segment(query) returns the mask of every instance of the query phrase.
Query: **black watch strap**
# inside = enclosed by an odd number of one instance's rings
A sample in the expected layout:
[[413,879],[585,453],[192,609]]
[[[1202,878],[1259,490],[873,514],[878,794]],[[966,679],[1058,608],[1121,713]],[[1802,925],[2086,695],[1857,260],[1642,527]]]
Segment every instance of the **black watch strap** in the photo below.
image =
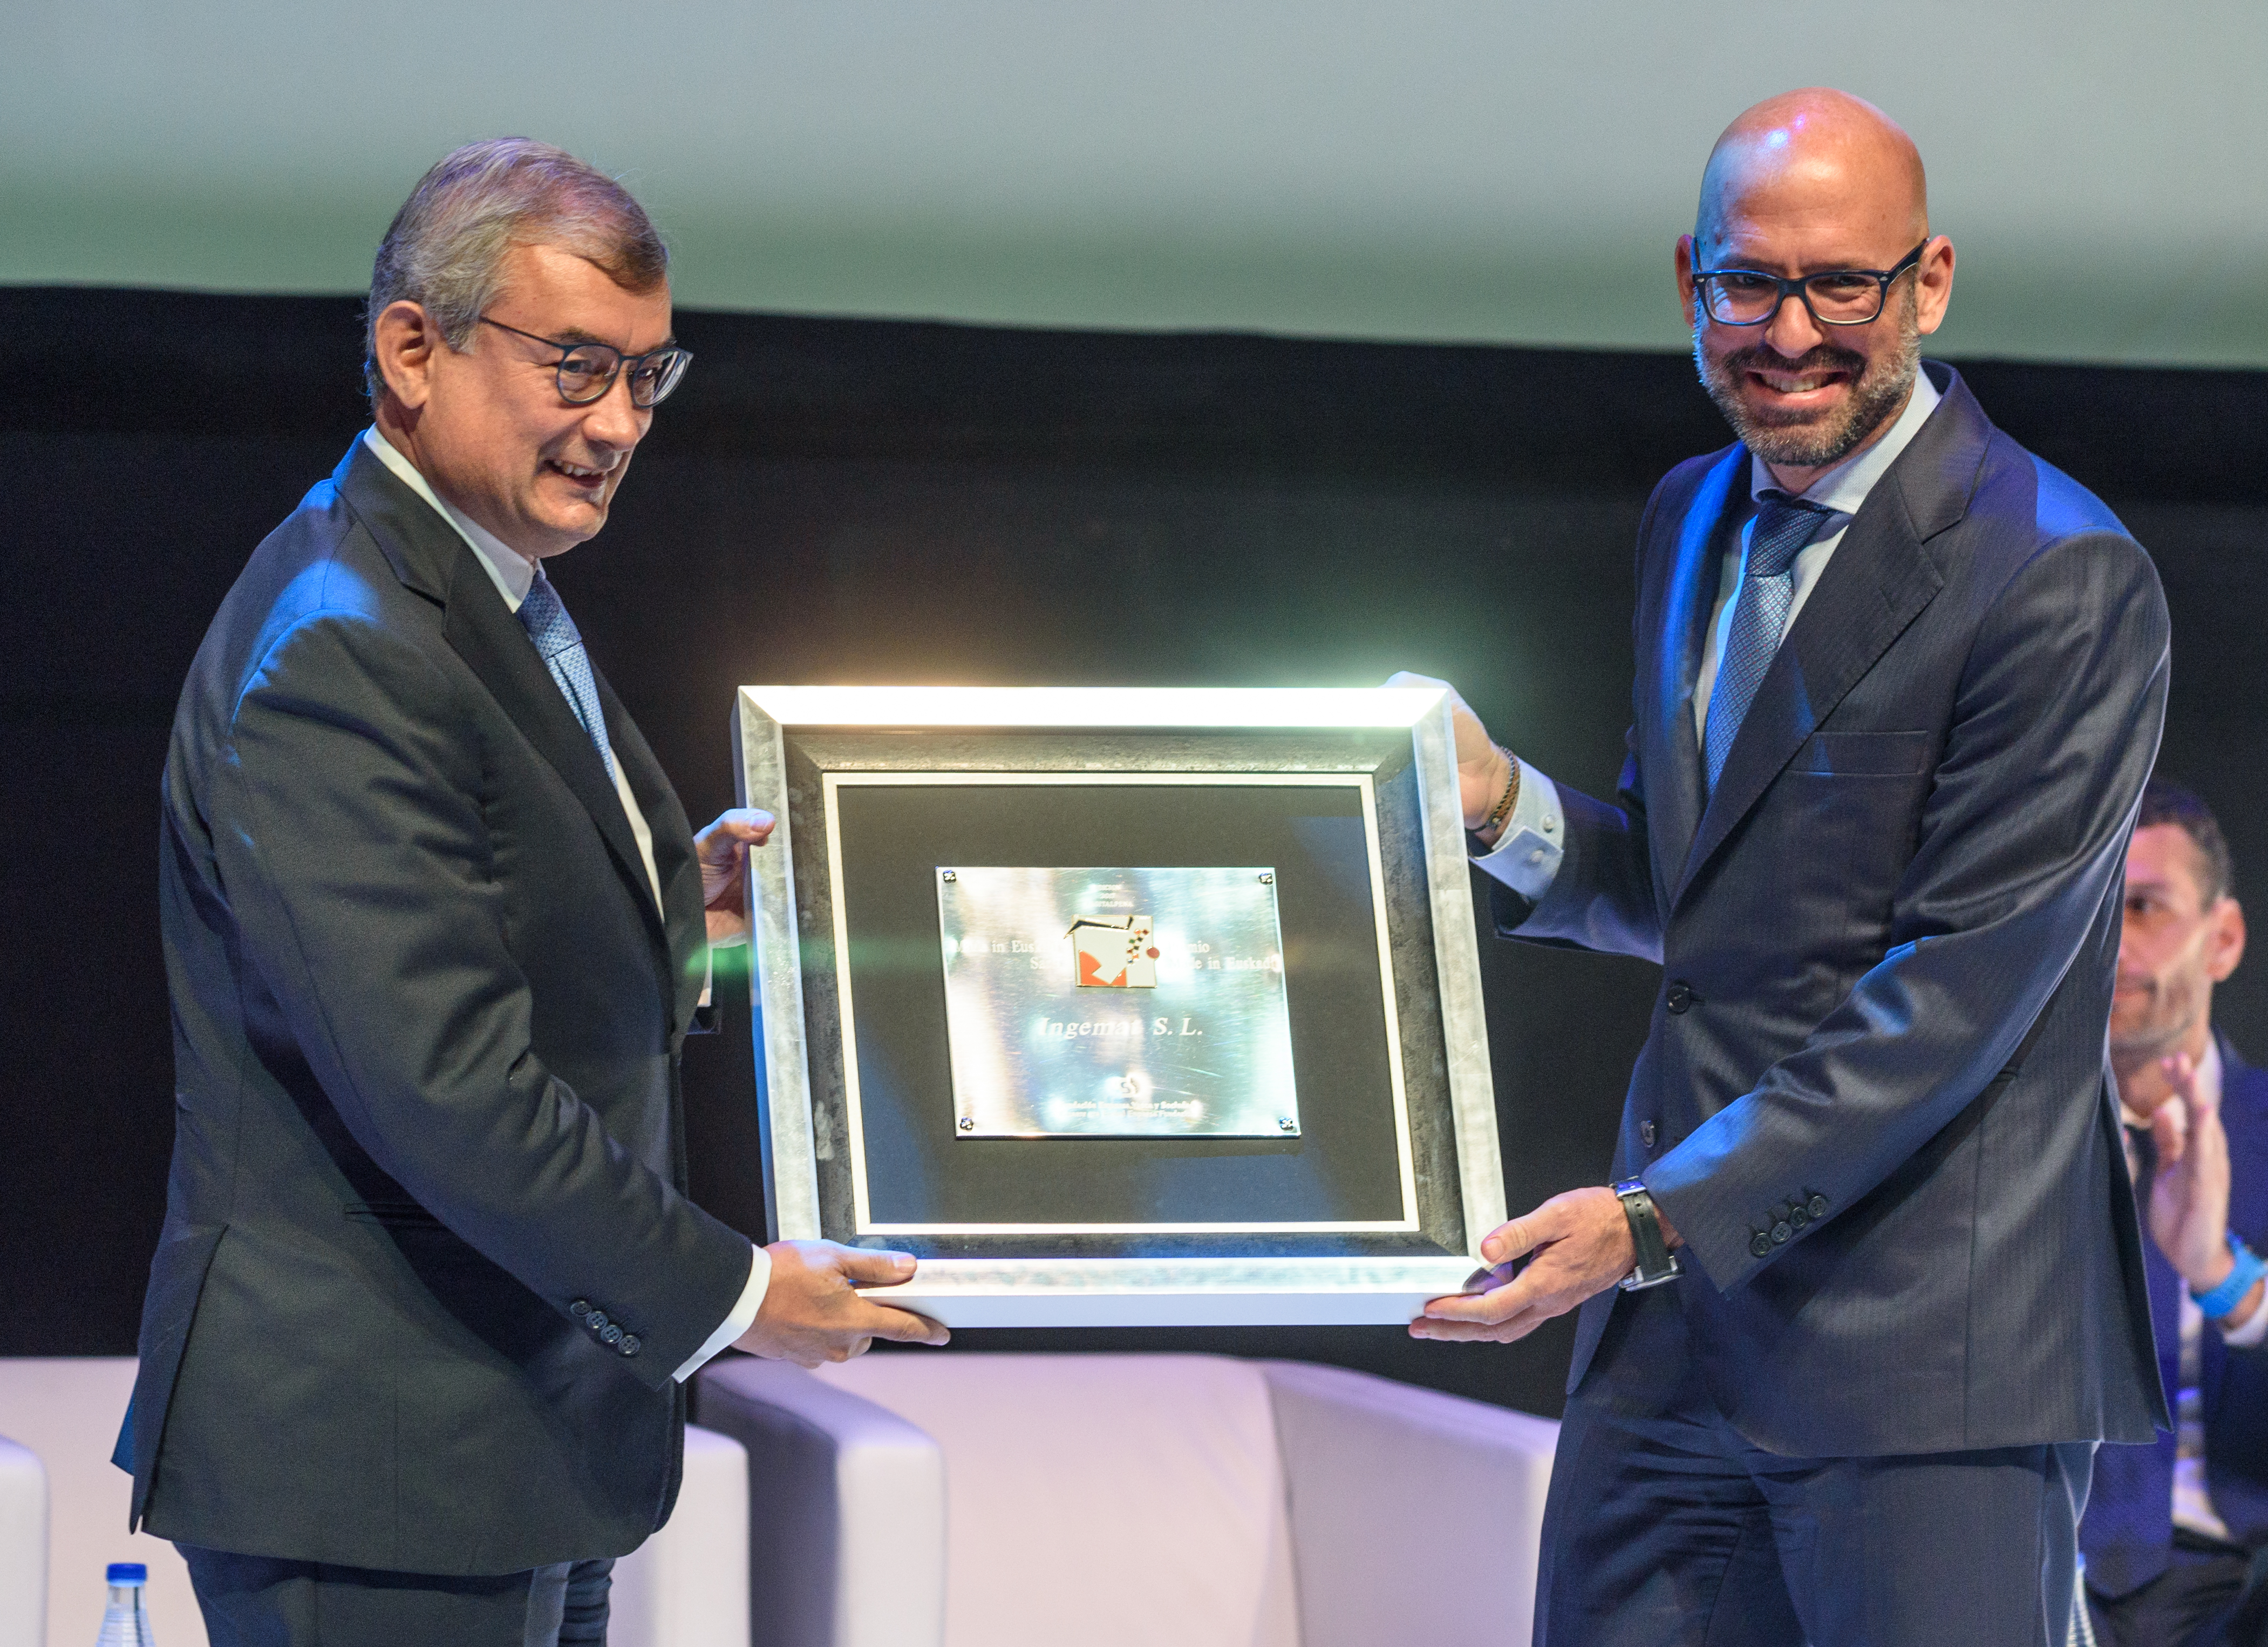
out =
[[1624,1290],[1633,1290],[1658,1285],[1677,1278],[1683,1270],[1677,1256],[1668,1250],[1657,1211],[1649,1191],[1642,1181],[1633,1179],[1616,1182],[1611,1187],[1622,1202],[1632,1234],[1636,1254],[1636,1268],[1618,1283]]

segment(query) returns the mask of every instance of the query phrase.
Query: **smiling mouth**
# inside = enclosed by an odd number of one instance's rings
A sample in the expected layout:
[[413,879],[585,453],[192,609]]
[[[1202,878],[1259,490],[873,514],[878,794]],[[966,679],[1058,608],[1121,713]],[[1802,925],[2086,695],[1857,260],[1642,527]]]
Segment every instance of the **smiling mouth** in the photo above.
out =
[[1743,392],[1759,409],[1809,415],[1824,412],[1855,392],[1867,367],[1864,359],[1843,349],[1822,344],[1795,358],[1784,357],[1765,347],[1753,346],[1734,351],[1723,360],[1723,369],[1737,375]]
[[1838,371],[1816,371],[1792,374],[1750,368],[1747,374],[1750,379],[1778,396],[1793,397],[1816,393],[1828,389],[1846,385],[1850,380],[1849,373]]
[[574,465],[557,460],[548,460],[545,466],[583,489],[596,491],[603,489],[607,482],[608,472]]

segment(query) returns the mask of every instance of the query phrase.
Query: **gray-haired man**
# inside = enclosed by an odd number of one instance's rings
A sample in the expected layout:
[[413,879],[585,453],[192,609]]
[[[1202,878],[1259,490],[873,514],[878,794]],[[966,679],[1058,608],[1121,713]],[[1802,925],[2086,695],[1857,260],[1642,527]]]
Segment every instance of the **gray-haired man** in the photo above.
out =
[[811,1364],[858,1354],[873,1337],[941,1342],[942,1329],[851,1289],[911,1276],[911,1259],[814,1244],[759,1248],[686,1200],[677,1061],[705,975],[704,937],[736,937],[743,857],[772,820],[732,812],[696,836],[647,745],[586,654],[542,563],[600,531],[631,455],[688,359],[673,338],[665,251],[641,209],[615,183],[558,150],[512,138],[457,151],[423,179],[378,252],[366,362],[376,423],[252,556],[199,650],[179,706],[164,779],[160,901],[176,1033],[178,1114],[166,1218],[144,1313],[139,1379],[117,1460],[135,1473],[134,1518],[184,1548],[214,1643],[524,1644],[604,1638],[608,1567],[666,1519],[678,1487],[686,1379],[727,1345]]

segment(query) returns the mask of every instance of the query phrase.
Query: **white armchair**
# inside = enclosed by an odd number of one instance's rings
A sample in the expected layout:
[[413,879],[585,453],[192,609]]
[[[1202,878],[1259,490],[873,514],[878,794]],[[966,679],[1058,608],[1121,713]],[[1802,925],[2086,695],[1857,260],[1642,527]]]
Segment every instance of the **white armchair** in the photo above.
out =
[[609,1647],[748,1647],[749,1592],[747,1558],[750,1501],[747,1454],[738,1440],[689,1424],[686,1431],[683,1478],[671,1519],[640,1548],[615,1562],[608,1623]]
[[[136,1361],[127,1357],[0,1357],[0,1426],[41,1465],[47,1486],[46,1640],[61,1647],[78,1647],[97,1638],[107,1598],[104,1571],[110,1562],[143,1562],[151,1570],[146,1601],[154,1634],[167,1647],[205,1647],[206,1637],[184,1563],[171,1544],[146,1534],[127,1533],[130,1479],[108,1461],[136,1377]],[[0,1634],[0,1641],[40,1647],[41,1636]]]
[[0,1436],[0,1647],[44,1647],[48,1551],[48,1491],[46,1473],[38,1455],[27,1447]]
[[[137,1370],[133,1357],[0,1358],[0,1421],[15,1442],[0,1440],[0,1647],[77,1647],[96,1638],[105,1600],[104,1568],[111,1561],[143,1561],[151,1571],[148,1599],[155,1636],[168,1647],[205,1647],[206,1636],[185,1565],[171,1543],[126,1529],[130,1479],[108,1461]],[[688,1432],[684,1483],[671,1522],[618,1565],[609,1634],[617,1647],[747,1647],[748,1459],[738,1442],[692,1428]],[[48,1614],[44,1638],[36,1619],[41,1610]]]
[[1174,1641],[1177,1647],[1368,1647],[1396,1640],[1526,1647],[1537,1545],[1556,1423],[1336,1368],[1191,1356],[955,1356],[880,1355],[816,1373],[735,1358],[703,1371],[697,1406],[703,1423],[742,1440],[750,1453],[753,1639],[757,1647],[1005,1647],[1077,1641],[1092,1647]]

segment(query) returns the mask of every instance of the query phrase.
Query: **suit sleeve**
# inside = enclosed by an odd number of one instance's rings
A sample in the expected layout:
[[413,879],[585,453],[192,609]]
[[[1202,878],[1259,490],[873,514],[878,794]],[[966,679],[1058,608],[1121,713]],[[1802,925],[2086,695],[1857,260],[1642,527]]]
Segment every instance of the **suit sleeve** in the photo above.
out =
[[750,1245],[622,1149],[597,1116],[532,1051],[530,987],[507,946],[479,802],[479,756],[444,673],[416,648],[367,618],[333,610],[303,619],[272,642],[236,704],[211,818],[221,879],[251,963],[277,1002],[288,1032],[350,1132],[378,1165],[453,1232],[557,1308],[591,1298],[644,1340],[624,1369],[659,1389],[733,1310],[751,1275]]
[[1660,963],[1663,933],[1653,883],[1640,771],[1634,750],[1626,758],[1614,805],[1609,805],[1562,784],[1557,787],[1564,842],[1557,872],[1539,899],[1532,901],[1500,880],[1491,879],[1491,908],[1499,935],[1550,945],[1630,955]]
[[[1638,731],[1634,722],[1625,736],[1626,758],[1618,780],[1616,802],[1608,805],[1554,779],[1564,829],[1557,871],[1538,898],[1531,899],[1498,879],[1491,880],[1491,914],[1499,936],[1550,945],[1626,954],[1660,963],[1662,945],[1662,920],[1653,883],[1642,772],[1637,756]],[[1640,587],[1644,587],[1646,548],[1653,540],[1652,524],[1671,484],[1666,480],[1651,496],[1638,534]],[[1633,617],[1634,644],[1647,644],[1643,603]]]
[[2224,1345],[2232,1351],[2244,1352],[2257,1351],[2268,1345],[2268,1298],[2264,1298],[2261,1302],[2245,1320],[2232,1327],[2219,1328]]
[[2018,570],[1979,624],[1915,849],[1895,896],[1891,930],[1914,934],[1873,967],[1794,1052],[1650,1167],[1643,1178],[1712,1282],[1728,1292],[1817,1227],[1757,1258],[1750,1250],[1755,1217],[1796,1185],[1816,1187],[1837,1210],[1852,1205],[1961,1113],[2010,1060],[2059,985],[2106,901],[2118,898],[2132,815],[2155,755],[2167,692],[2169,625],[2155,574],[2137,545],[2120,535],[2091,532],[2048,545]]

